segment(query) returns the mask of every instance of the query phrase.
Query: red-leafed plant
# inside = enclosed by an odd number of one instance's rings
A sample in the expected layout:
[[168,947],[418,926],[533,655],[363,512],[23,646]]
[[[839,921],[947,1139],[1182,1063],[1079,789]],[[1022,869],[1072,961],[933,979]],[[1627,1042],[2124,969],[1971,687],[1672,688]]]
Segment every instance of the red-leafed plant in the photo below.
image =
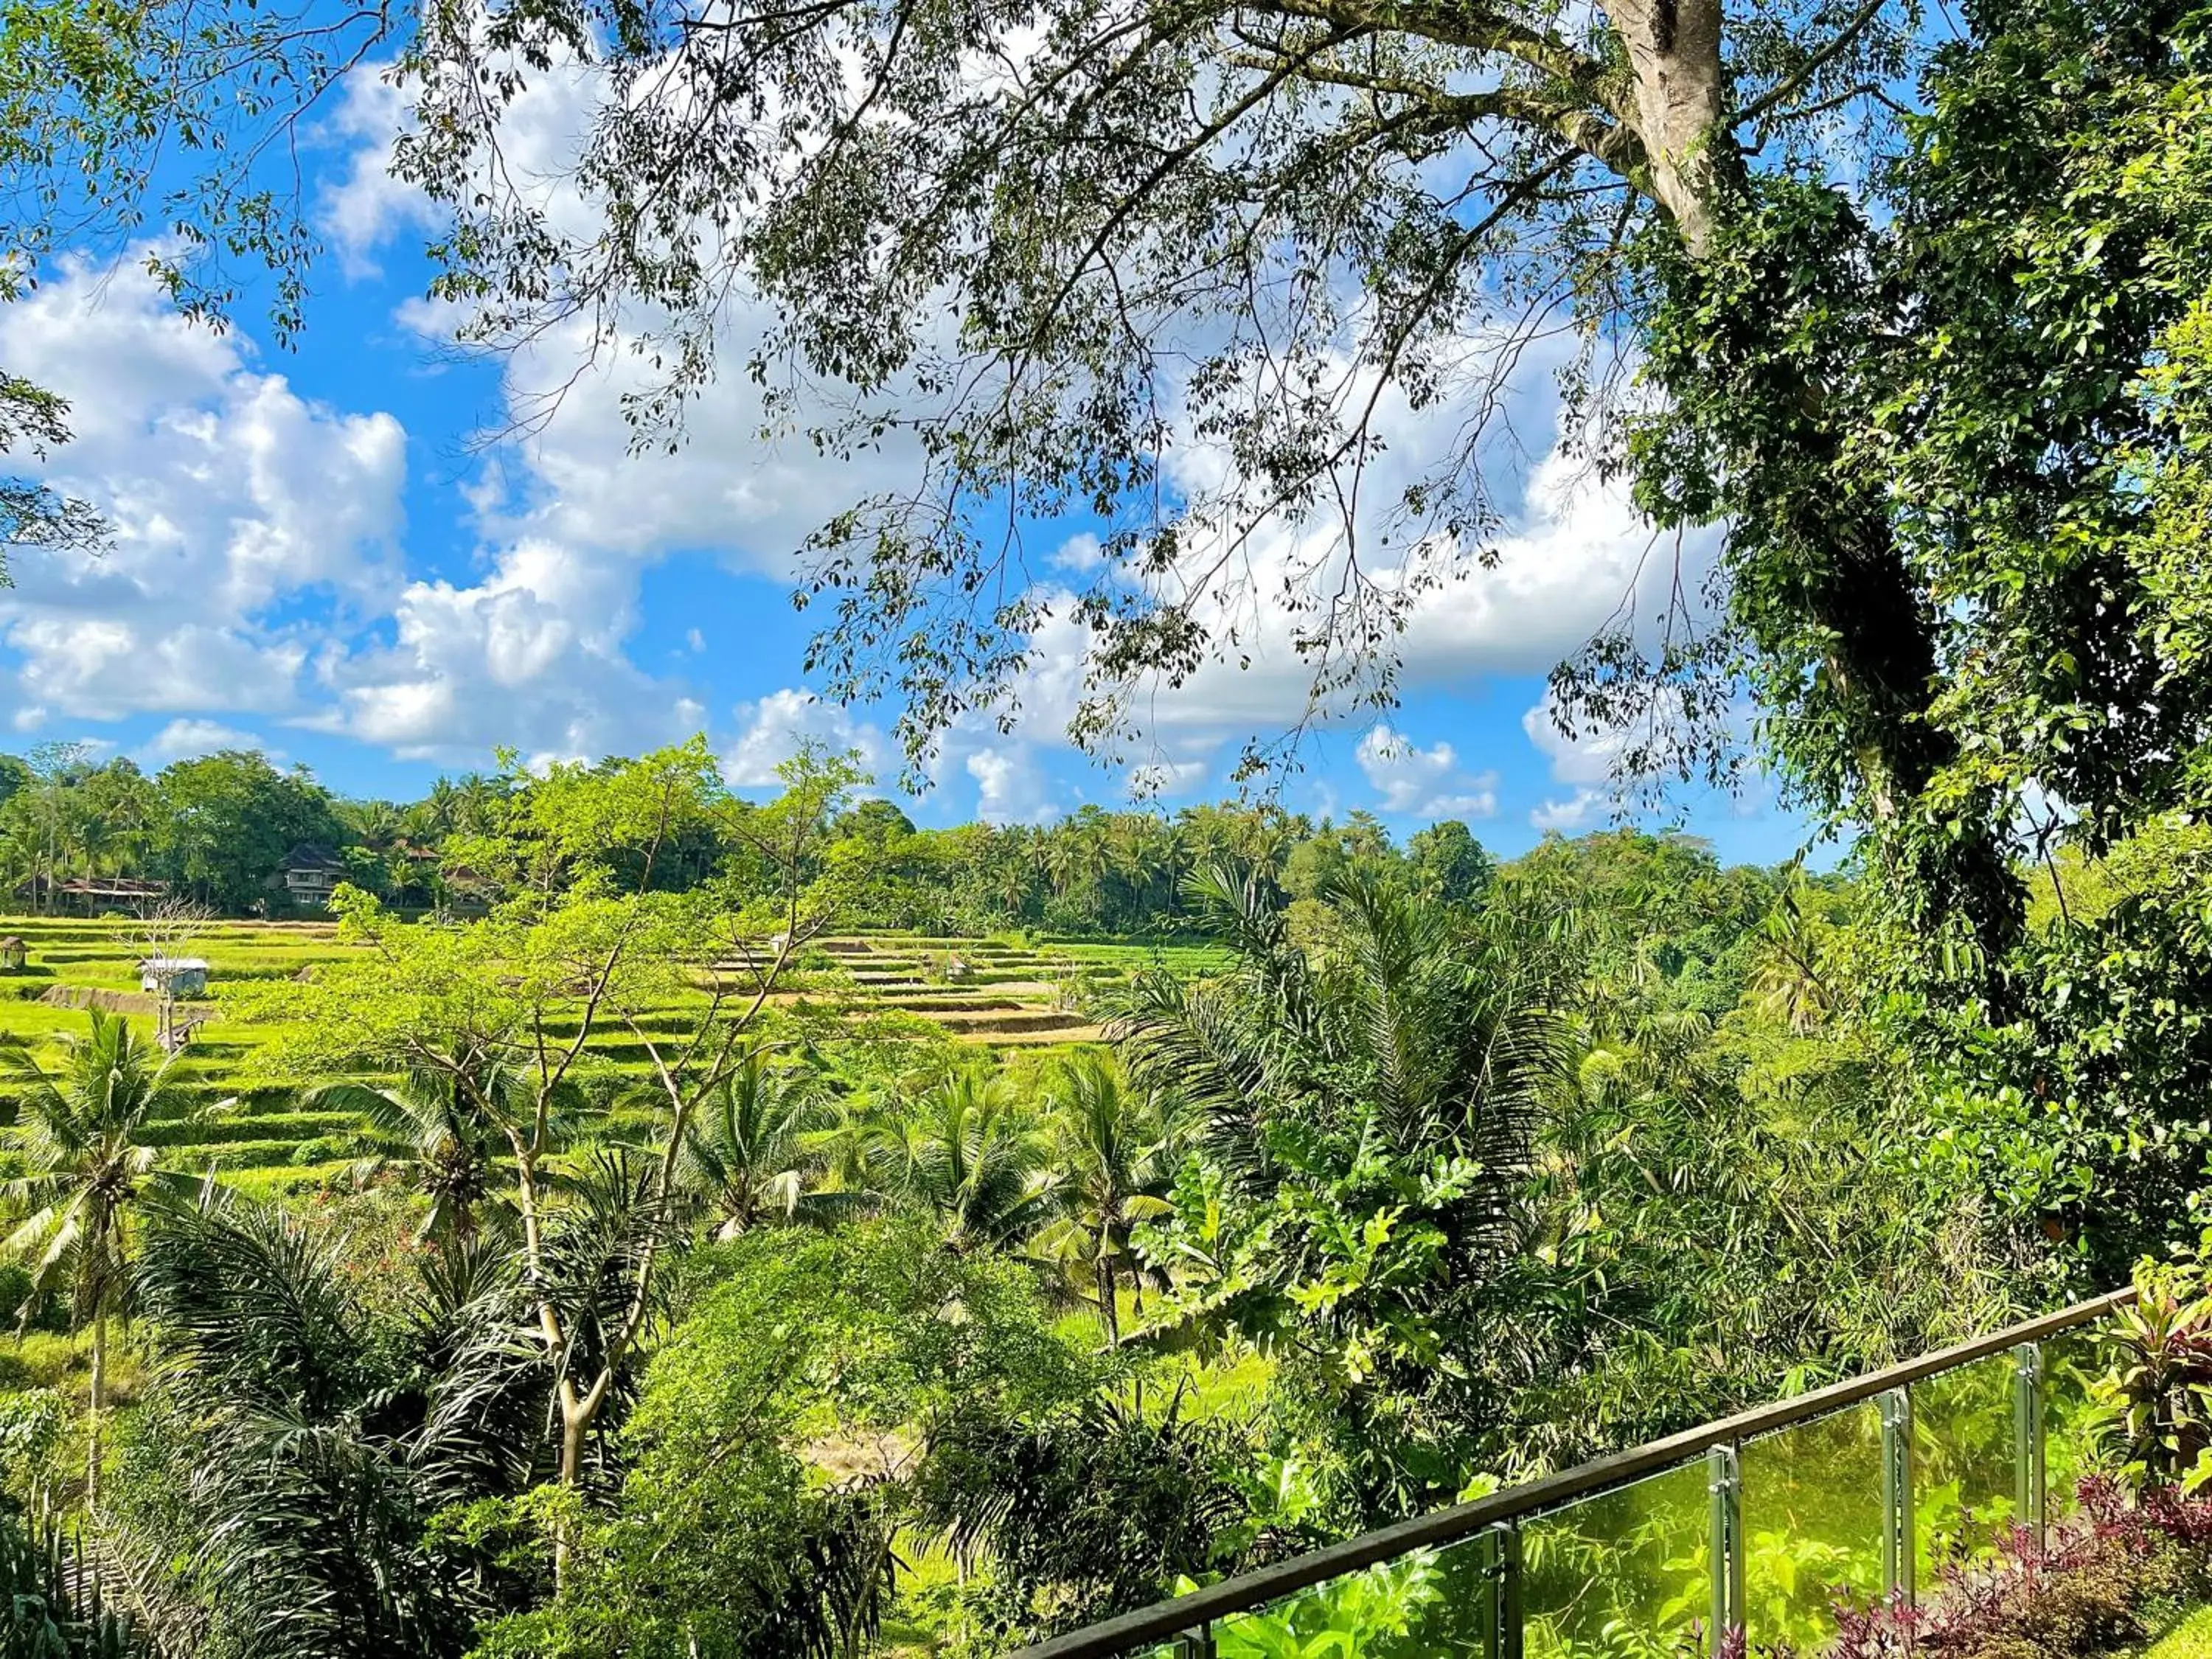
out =
[[2212,1501],[2168,1486],[2149,1486],[2133,1494],[2117,1480],[2096,1476],[2080,1486],[2081,1514],[2042,1549],[2023,1528],[2001,1540],[1998,1558],[1945,1567],[1938,1587],[1916,1607],[1889,1600],[1869,1606],[1839,1603],[1837,1636],[1824,1659],[1899,1659],[1909,1654],[1938,1659],[2087,1659],[2139,1644],[2172,1613],[2212,1593]]

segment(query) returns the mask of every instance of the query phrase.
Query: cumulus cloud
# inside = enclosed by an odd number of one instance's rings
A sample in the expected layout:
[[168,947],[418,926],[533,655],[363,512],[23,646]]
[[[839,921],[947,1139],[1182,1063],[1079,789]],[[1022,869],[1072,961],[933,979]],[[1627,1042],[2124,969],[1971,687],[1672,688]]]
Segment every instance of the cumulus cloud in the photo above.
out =
[[786,688],[738,707],[736,712],[744,731],[721,759],[724,775],[730,783],[739,787],[774,787],[778,782],[775,768],[795,754],[802,743],[812,740],[840,751],[858,750],[863,765],[879,778],[893,762],[892,747],[878,727],[857,719],[848,709],[821,699],[802,689]]
[[440,222],[434,204],[417,189],[394,178],[391,170],[393,141],[413,125],[407,92],[389,76],[387,64],[366,64],[346,77],[331,115],[320,137],[347,152],[339,176],[325,183],[318,205],[318,222],[349,279],[362,280],[380,275],[375,250],[399,232],[434,230]]
[[1434,820],[1491,817],[1497,812],[1496,775],[1493,771],[1470,777],[1462,768],[1453,745],[1442,740],[1425,750],[1382,722],[1365,732],[1355,751],[1362,772],[1380,798],[1382,811],[1393,816]]
[[15,717],[112,720],[140,711],[222,710],[284,715],[301,707],[300,674],[315,640],[372,611],[397,586],[406,447],[401,425],[386,413],[345,413],[300,397],[283,376],[259,372],[241,339],[187,325],[143,270],[64,258],[40,291],[0,311],[0,362],[70,399],[76,437],[41,469],[53,487],[97,503],[112,531],[104,556],[28,549],[16,554],[17,587],[0,597],[0,635],[15,653]]
[[1529,823],[1539,830],[1564,832],[1584,828],[1614,808],[1616,798],[1611,790],[1585,787],[1577,788],[1565,799],[1547,799],[1529,813]]
[[206,719],[178,719],[169,722],[139,750],[139,758],[155,766],[182,759],[192,758],[225,750],[260,750],[273,759],[282,759],[281,751],[272,750],[254,733]]
[[1060,807],[1048,794],[1046,778],[1030,744],[1007,744],[975,750],[964,757],[964,769],[978,786],[977,817],[984,822],[999,824],[1048,822],[1059,816]]
[[1574,786],[1565,796],[1547,798],[1531,811],[1528,821],[1537,830],[1565,831],[1583,828],[1618,809],[1621,799],[1615,776],[1627,741],[1626,733],[1615,729],[1577,727],[1572,738],[1563,732],[1554,715],[1554,702],[1549,695],[1524,712],[1522,725],[1533,746],[1545,759],[1553,782]]
[[592,758],[675,742],[704,724],[704,706],[682,689],[645,675],[627,658],[623,643],[635,625],[635,572],[580,556],[556,543],[529,538],[500,551],[481,581],[467,585],[427,579],[409,584],[393,608],[394,642],[328,661],[322,673],[338,697],[338,713],[323,723],[409,757],[443,760],[511,743],[540,759]]

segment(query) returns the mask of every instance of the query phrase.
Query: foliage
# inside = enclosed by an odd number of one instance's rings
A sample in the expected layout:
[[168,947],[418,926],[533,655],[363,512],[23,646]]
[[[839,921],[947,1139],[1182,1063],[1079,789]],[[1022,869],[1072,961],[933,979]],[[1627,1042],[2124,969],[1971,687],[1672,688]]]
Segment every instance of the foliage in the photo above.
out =
[[2111,1483],[2091,1481],[2081,1490],[2086,1521],[2040,1553],[2022,1532],[2002,1539],[1997,1563],[1946,1571],[1942,1584],[1918,1605],[1879,1601],[1871,1606],[1838,1607],[1837,1638],[1827,1651],[1837,1659],[1880,1659],[1914,1651],[1954,1659],[2084,1659],[2136,1647],[2176,1612],[2212,1591],[2212,1508],[2169,1492],[2141,1504],[2126,1503]]
[[775,1065],[766,1048],[754,1048],[710,1096],[687,1133],[680,1177],[685,1194],[705,1211],[720,1238],[731,1238],[769,1221],[825,1218],[866,1194],[823,1187],[826,1159],[818,1142],[824,1121],[818,1079],[804,1067]]
[[2212,1297],[2201,1264],[2140,1263],[2134,1279],[2135,1298],[2112,1316],[2118,1364],[2100,1387],[2100,1396],[2114,1473],[2131,1489],[2160,1488],[2178,1481],[2192,1492],[2212,1475],[2204,1455],[2212,1448]]
[[[127,1229],[134,1211],[177,1182],[154,1170],[155,1154],[144,1133],[161,1116],[181,1115],[187,1103],[173,1075],[173,1055],[156,1057],[125,1020],[94,1011],[86,1037],[70,1042],[59,1075],[48,1075],[19,1043],[5,1053],[23,1089],[6,1140],[21,1161],[22,1172],[11,1184],[11,1195],[25,1212],[6,1241],[6,1249],[33,1261],[31,1288],[34,1294],[64,1275],[71,1285],[76,1316],[92,1325],[93,1346],[88,1407],[87,1502],[97,1503],[101,1466],[108,1321],[125,1310],[129,1283]],[[18,1312],[19,1325],[28,1322],[29,1298]]]
[[337,839],[337,825],[328,794],[299,772],[280,773],[258,751],[225,750],[172,763],[155,780],[165,811],[155,820],[155,860],[161,873],[207,903],[234,912],[267,900],[267,887],[287,854],[298,843],[327,843]]
[[1176,1190],[1175,1218],[1139,1238],[1142,1248],[1192,1275],[1188,1316],[1224,1319],[1257,1340],[1283,1340],[1301,1376],[1357,1437],[1357,1481],[1386,1508],[1408,1508],[1422,1492],[1456,1489],[1475,1464],[1465,1434],[1494,1411],[1497,1343],[1477,1339],[1534,1227],[1524,1200],[1538,1121],[1568,1084],[1570,958],[1547,931],[1547,899],[1488,908],[1472,923],[1359,878],[1327,893],[1344,943],[1340,955],[1313,963],[1289,943],[1285,902],[1257,874],[1218,867],[1194,878],[1194,899],[1210,907],[1238,951],[1236,970],[1222,981],[1147,985],[1129,1003],[1119,1027],[1137,1079],[1181,1092],[1194,1109],[1200,1158]]
[[0,1659],[139,1659],[149,1652],[130,1620],[100,1604],[96,1590],[88,1593],[82,1538],[66,1536],[52,1518],[34,1524],[12,1510],[0,1515]]
[[[849,759],[808,749],[782,768],[786,793],[759,808],[728,796],[702,740],[602,768],[559,767],[539,786],[511,798],[494,826],[468,841],[468,857],[511,895],[474,925],[398,921],[373,896],[343,889],[337,900],[348,934],[372,948],[300,988],[264,1000],[302,1072],[373,1066],[405,1069],[479,1136],[503,1143],[534,1325],[551,1374],[562,1482],[580,1484],[609,1406],[623,1392],[660,1301],[660,1263],[681,1243],[673,1226],[680,1175],[697,1113],[746,1069],[758,1024],[805,944],[829,925],[836,894],[817,873],[811,856],[861,778]],[[649,1060],[647,1101],[660,1120],[658,1145],[645,1156],[599,1156],[580,1169],[572,1202],[556,1208],[550,1195],[572,1111],[591,1080],[586,1044],[604,1027],[623,1030]],[[745,875],[670,891],[658,884],[692,829],[713,819],[727,825],[752,867]],[[704,1001],[674,1034],[653,1024],[653,1010],[702,989]]]
[[959,1252],[1009,1247],[1036,1231],[1049,1214],[1050,1199],[1044,1176],[1045,1148],[1032,1123],[1019,1111],[1002,1080],[973,1066],[940,1075],[900,1115],[873,1125],[865,1156],[877,1185],[935,1216],[945,1247]]
[[492,1262],[464,1259],[422,1272],[405,1314],[381,1316],[349,1293],[338,1271],[342,1240],[272,1210],[218,1204],[168,1212],[149,1231],[138,1272],[140,1297],[161,1330],[169,1364],[165,1406],[125,1457],[115,1538],[121,1553],[168,1595],[149,1607],[161,1641],[211,1655],[458,1654],[477,1613],[497,1605],[498,1585],[428,1535],[428,1519],[447,1501],[502,1487],[532,1468],[541,1427],[542,1362],[514,1340],[519,1287]]
[[882,1614],[902,1484],[943,1424],[1026,1414],[1085,1395],[1101,1376],[1095,1364],[1049,1334],[1031,1277],[1006,1260],[944,1250],[925,1221],[878,1219],[826,1234],[775,1229],[750,1231],[723,1249],[716,1283],[697,1299],[655,1355],[623,1437],[630,1469],[612,1512],[588,1522],[577,1542],[574,1571],[549,1606],[491,1629],[483,1655],[823,1655],[849,1652]]
[[1226,1425],[1183,1416],[1180,1393],[1156,1416],[1143,1411],[1141,1392],[1132,1403],[1108,1397],[1089,1398],[1036,1419],[975,1409],[951,1414],[933,1435],[916,1483],[917,1517],[932,1528],[942,1528],[963,1559],[988,1560],[991,1569],[962,1600],[971,1641],[988,1650],[1029,1644],[1068,1624],[1094,1620],[1147,1603],[1178,1579],[1243,1565],[1237,1543],[1249,1506],[1234,1475],[1250,1453],[1241,1435]]
[[[1626,453],[1641,501],[1666,526],[1729,519],[1729,627],[1668,684],[1719,665],[1749,677],[1767,715],[1766,738],[1798,796],[1837,823],[1864,827],[1870,910],[1884,943],[1866,988],[1890,994],[1895,1032],[1954,1085],[1947,1111],[2017,1224],[2069,1230],[2090,1279],[2109,1281],[2138,1253],[2185,1243],[2189,1192],[2201,1179],[2205,1067],[2199,813],[2206,684],[2194,641],[2203,562],[2192,541],[2203,455],[2201,304],[2212,278],[2199,119],[2206,100],[2202,20],[2185,6],[2083,6],[2002,0],[1972,9],[1968,33],[1932,55],[1904,148],[1876,176],[1884,206],[1871,211],[1808,176],[1759,178],[1719,244],[1695,252],[1649,241],[1640,331],[1671,401],[1642,423]],[[2024,876],[2035,865],[2053,885],[2051,912],[2028,931]],[[1591,707],[1604,716],[1677,694],[1646,680]],[[2109,861],[2125,899],[2073,908],[2068,887],[2097,885]]]
[[[1277,1353],[1281,1407],[1313,1438],[1353,1516],[1389,1515],[1449,1497],[1480,1470],[1537,1471],[1638,1441],[1767,1395],[1778,1372],[1806,1382],[1899,1358],[2002,1317],[2014,1291],[1978,1211],[1975,1182],[1925,1154],[1909,1094],[1896,1102],[1865,1036],[1824,1023],[1796,1034],[1761,1012],[1757,911],[1744,906],[1741,935],[1721,947],[1744,1004],[1722,1023],[1680,1006],[1692,957],[1650,963],[1651,939],[1608,906],[1579,913],[1566,897],[1591,885],[1544,852],[1507,871],[1473,915],[1356,884],[1331,897],[1328,949],[1314,958],[1290,946],[1284,900],[1257,879],[1211,883],[1239,957],[1223,978],[1152,988],[1126,1012],[1121,1036],[1134,1077],[1173,1082],[1199,1115],[1171,1218],[1137,1232],[1138,1246],[1175,1273],[1177,1292],[1167,1334],[1227,1328]],[[1799,963],[1840,975],[1847,964],[1800,940]]]
[[1066,1061],[1044,1103],[1054,1121],[1056,1141],[1049,1154],[1055,1176],[1051,1197],[1060,1216],[1037,1234],[1031,1249],[1090,1275],[1091,1293],[1110,1346],[1120,1341],[1119,1287],[1126,1273],[1134,1293],[1134,1311],[1142,1317],[1145,1282],[1161,1278],[1157,1268],[1139,1259],[1133,1247],[1135,1228],[1172,1213],[1166,1200],[1175,1160],[1175,1130],[1158,1097],[1133,1097],[1113,1067],[1093,1055]]
[[[412,1185],[429,1200],[421,1236],[442,1235],[465,1242],[477,1230],[479,1211],[495,1197],[496,1160],[504,1146],[493,1122],[477,1115],[456,1081],[456,1069],[450,1066],[412,1071],[396,1086],[380,1087],[350,1081],[320,1085],[300,1096],[303,1109],[356,1115],[364,1130],[340,1140],[349,1150],[366,1138],[373,1148],[358,1173],[367,1179],[395,1164],[407,1170]],[[519,1079],[487,1072],[479,1081],[487,1094],[511,1105],[525,1087]],[[303,1143],[301,1152],[324,1150],[328,1139]]]

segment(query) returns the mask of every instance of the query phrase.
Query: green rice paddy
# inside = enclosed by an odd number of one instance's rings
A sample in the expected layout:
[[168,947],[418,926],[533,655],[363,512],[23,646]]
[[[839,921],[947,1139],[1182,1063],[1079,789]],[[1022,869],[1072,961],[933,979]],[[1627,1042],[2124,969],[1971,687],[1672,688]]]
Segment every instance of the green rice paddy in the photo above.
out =
[[[1097,997],[1150,966],[1186,974],[1217,964],[1218,953],[1200,947],[866,934],[823,940],[804,986],[787,1004],[891,1018],[889,1027],[1001,1054],[1099,1039]],[[191,1006],[198,1024],[183,1062],[187,1088],[201,1103],[194,1117],[158,1126],[152,1138],[167,1168],[218,1177],[258,1196],[321,1184],[353,1167],[365,1150],[356,1121],[342,1114],[300,1110],[296,1091],[278,1082],[258,1056],[272,1027],[226,1017],[227,994],[299,976],[351,952],[331,922],[210,924],[174,951],[210,963],[208,994]],[[106,1006],[153,1037],[155,1006],[141,991],[137,963],[146,950],[140,926],[126,920],[0,916],[0,935],[19,935],[27,946],[25,968],[0,975],[0,1036],[25,1042],[35,1055],[60,1036],[83,1030],[86,1006]],[[633,1033],[614,1026],[594,1033],[587,1054],[617,1073],[647,1066],[647,1052]],[[680,1031],[691,1011],[672,1005],[641,1022],[653,1032]]]

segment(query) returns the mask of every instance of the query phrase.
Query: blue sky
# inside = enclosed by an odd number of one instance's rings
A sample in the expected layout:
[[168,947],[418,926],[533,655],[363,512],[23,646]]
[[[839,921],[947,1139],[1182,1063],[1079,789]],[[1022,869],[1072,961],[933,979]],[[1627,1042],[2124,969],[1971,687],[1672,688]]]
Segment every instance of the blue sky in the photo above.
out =
[[[896,454],[855,472],[758,436],[759,414],[738,371],[707,395],[680,457],[630,458],[613,374],[588,374],[535,437],[494,442],[524,393],[573,369],[562,340],[504,365],[457,357],[422,295],[423,208],[383,175],[380,150],[396,112],[388,94],[366,79],[324,125],[316,204],[330,246],[296,351],[270,350],[249,299],[227,335],[185,326],[125,255],[57,260],[35,295],[0,313],[0,362],[71,397],[78,438],[46,470],[108,514],[117,534],[105,557],[23,554],[0,605],[0,709],[15,747],[81,738],[152,766],[221,745],[258,745],[349,793],[412,797],[440,772],[486,768],[502,743],[537,759],[633,751],[704,729],[739,786],[757,786],[802,734],[860,746],[888,784],[898,769],[885,708],[842,710],[810,699],[800,664],[810,625],[788,603],[793,551],[811,525],[848,497],[901,475]],[[1611,821],[1604,742],[1560,743],[1542,714],[1544,670],[1618,605],[1650,539],[1620,501],[1544,453],[1552,417],[1547,366],[1530,362],[1518,426],[1528,453],[1503,479],[1522,506],[1500,564],[1425,601],[1407,640],[1403,703],[1386,718],[1331,726],[1308,738],[1282,798],[1314,812],[1376,811],[1402,835],[1439,816],[1461,817],[1498,851]],[[1024,696],[1030,717],[1011,741],[986,727],[951,733],[927,794],[904,803],[919,822],[1048,817],[1086,801],[1124,805],[1129,777],[1079,755],[1061,735],[1079,680],[1080,637],[1056,629]],[[1223,797],[1240,744],[1297,713],[1301,676],[1264,642],[1258,670],[1209,673],[1156,708],[1148,741],[1167,769],[1164,805]],[[1741,800],[1687,791],[1656,817],[1710,838],[1724,857],[1774,861],[1796,851],[1804,831],[1759,791]],[[1407,416],[1393,448],[1417,459],[1428,430]],[[1081,549],[1079,523],[1043,529]]]

